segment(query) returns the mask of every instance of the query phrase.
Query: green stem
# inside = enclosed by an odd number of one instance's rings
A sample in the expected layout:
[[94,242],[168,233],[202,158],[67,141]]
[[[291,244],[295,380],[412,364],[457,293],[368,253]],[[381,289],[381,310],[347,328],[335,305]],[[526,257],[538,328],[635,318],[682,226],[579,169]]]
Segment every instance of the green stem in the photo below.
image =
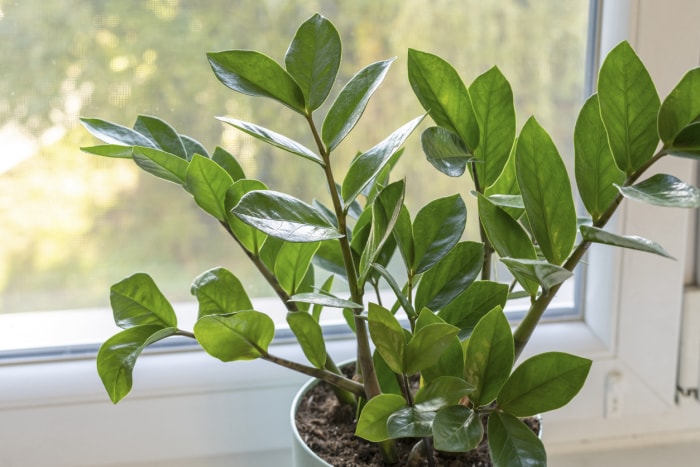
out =
[[[540,295],[533,303],[523,319],[517,327],[513,335],[515,346],[515,354],[516,360],[520,355],[529,341],[537,325],[550,304],[563,284],[559,284],[550,289],[549,293]],[[575,249],[562,267],[572,272],[580,262],[590,246],[591,242],[586,241],[582,241]],[[629,186],[635,183],[643,173],[666,154],[666,149],[663,148],[641,167],[636,171],[628,176],[623,185],[624,186]],[[605,211],[593,224],[594,227],[603,228],[609,221],[617,210],[619,206],[624,198],[622,194],[618,194]]]
[[[479,226],[480,238],[484,246],[484,256],[481,273],[481,280],[490,280],[492,275],[492,259],[494,252],[494,250],[489,240],[485,230],[479,218],[478,218]],[[484,196],[485,187],[482,187],[478,176],[476,161],[472,161],[470,165],[476,192]]]

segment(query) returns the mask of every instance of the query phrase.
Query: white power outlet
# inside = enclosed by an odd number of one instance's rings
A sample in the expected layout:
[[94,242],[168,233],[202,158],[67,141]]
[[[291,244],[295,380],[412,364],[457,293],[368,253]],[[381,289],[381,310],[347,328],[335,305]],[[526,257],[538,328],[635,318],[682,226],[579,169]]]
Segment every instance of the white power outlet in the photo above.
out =
[[622,416],[623,406],[623,401],[624,385],[622,372],[614,371],[607,374],[605,380],[605,401],[604,414],[605,418],[616,418]]

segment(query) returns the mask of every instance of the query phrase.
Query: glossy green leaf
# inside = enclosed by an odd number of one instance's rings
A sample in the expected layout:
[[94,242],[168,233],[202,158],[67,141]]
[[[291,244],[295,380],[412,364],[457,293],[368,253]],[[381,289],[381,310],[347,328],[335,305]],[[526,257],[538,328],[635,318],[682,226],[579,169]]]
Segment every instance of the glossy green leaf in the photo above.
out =
[[548,352],[531,357],[516,368],[499,393],[497,399],[497,403],[500,409],[517,417],[530,417],[548,411],[557,409],[569,403],[581,389],[588,375],[591,365],[591,360],[560,352]]
[[392,394],[401,395],[402,393],[397,377],[396,373],[393,372],[382,358],[379,352],[375,351],[372,356],[377,376],[383,394],[391,393]]
[[324,368],[326,362],[327,356],[322,329],[319,323],[308,313],[298,311],[287,313],[287,322],[298,341],[306,357],[312,365],[318,368]]
[[263,245],[261,246],[259,256],[265,266],[270,270],[274,270],[274,266],[279,250],[282,246],[285,241],[278,238],[272,237],[267,237]]
[[250,50],[231,50],[207,54],[208,60],[215,75],[223,84],[233,90],[244,94],[271,98],[281,103],[300,114],[305,115],[305,105],[303,92],[292,76],[271,58],[259,52]]
[[666,148],[666,152],[671,155],[694,159],[700,159],[700,122],[695,122],[684,127],[676,137],[673,142],[672,146]]
[[235,182],[246,178],[243,168],[233,155],[221,147],[217,146],[212,154],[211,159],[215,162],[227,172]]
[[466,351],[465,380],[474,386],[474,392],[469,396],[475,407],[489,404],[494,400],[509,376],[514,362],[514,345],[509,323],[501,308],[497,307],[488,313],[479,321],[467,343]]
[[650,204],[667,207],[688,208],[695,208],[700,207],[700,191],[699,189],[684,182],[673,176],[665,174],[655,174],[650,178],[632,186],[618,187],[619,191],[626,197],[632,199]]
[[293,295],[300,291],[299,287],[307,272],[311,263],[312,258],[320,246],[318,242],[304,243],[291,243],[285,242],[278,252],[274,267],[274,273],[283,289],[290,295]]
[[193,196],[195,201],[203,210],[221,221],[226,221],[228,213],[226,206],[226,199],[227,193],[234,183],[229,174],[215,162],[201,155],[195,155],[189,164],[186,175],[186,185],[188,190]]
[[377,349],[389,367],[396,373],[401,374],[405,373],[404,369],[406,358],[406,337],[403,329],[394,315],[388,310],[376,304],[370,303],[368,310],[368,326],[371,338]]
[[128,146],[113,144],[106,144],[104,145],[99,145],[87,147],[80,147],[81,151],[91,154],[100,156],[116,158],[132,158],[132,146]]
[[309,293],[301,293],[292,296],[290,300],[294,302],[300,302],[336,308],[361,308],[363,306],[352,301],[339,298],[329,294],[323,293]]
[[517,179],[521,190],[526,211],[536,240],[546,258],[552,263],[560,265],[564,262],[571,252],[576,236],[576,214],[569,177],[565,166],[551,138],[534,118],[530,118],[522,129],[517,145],[516,156]]
[[205,147],[198,141],[188,136],[180,134],[181,140],[186,149],[187,153],[187,160],[191,160],[196,153],[202,156],[209,157],[209,154]]
[[113,336],[103,343],[97,354],[97,370],[104,386],[107,391],[112,402],[116,404],[130,392],[133,382],[132,376],[134,367],[138,357],[145,347],[158,341],[175,334],[178,330],[172,327],[164,328],[158,325],[145,324],[129,328]]
[[471,394],[474,388],[471,385],[461,378],[449,376],[442,376],[421,387],[415,396],[414,403],[417,409],[423,411],[437,411],[444,407],[457,404],[465,397]]
[[[404,367],[404,373],[409,374],[413,374],[418,372],[425,368],[435,365],[442,354],[452,342],[459,332],[459,328],[446,323],[438,323],[428,325],[419,329],[409,341],[406,347]],[[430,310],[425,310],[421,313],[428,313],[433,314]]]
[[413,407],[405,407],[393,413],[387,418],[387,432],[390,439],[405,438],[418,438],[432,436],[432,423],[435,416],[435,412],[426,412],[420,411]]
[[191,293],[196,297],[199,304],[198,318],[201,318],[207,315],[218,314],[227,314],[240,311],[248,310],[252,310],[253,306],[249,298],[245,289],[239,279],[231,272],[221,267],[217,267],[209,270],[199,275],[193,282],[191,286]]
[[343,181],[341,191],[345,205],[349,205],[372,181],[389,162],[393,154],[400,149],[408,137],[418,125],[424,117],[422,116],[414,119],[404,125],[395,131],[387,138],[366,152],[356,157],[352,162]]
[[287,70],[299,85],[304,95],[307,107],[311,112],[323,104],[333,86],[340,63],[342,49],[341,40],[337,31],[331,22],[319,14],[315,14],[299,27],[285,55],[285,65]]
[[655,242],[639,236],[625,236],[607,232],[601,229],[589,226],[581,226],[580,230],[585,241],[604,244],[619,247],[632,249],[656,254],[668,258],[674,259],[663,247]]
[[459,177],[464,173],[467,164],[475,157],[471,154],[458,135],[447,129],[442,127],[430,127],[423,131],[421,135],[421,143],[423,151],[428,161],[432,165],[442,173],[451,177]]
[[461,242],[456,245],[446,256],[439,261],[429,270],[424,273],[420,282],[415,299],[415,307],[420,310],[426,307],[434,311],[438,311],[466,289],[477,277],[481,269],[483,261],[483,244],[475,242]]
[[322,126],[321,136],[323,142],[326,146],[327,151],[333,151],[352,130],[362,115],[371,97],[385,77],[389,67],[395,59],[390,59],[373,63],[361,70],[348,81],[336,98],[328,112]]
[[313,242],[343,237],[333,225],[329,224],[321,214],[311,206],[287,194],[271,191],[253,191],[244,195],[238,204],[232,211],[239,219],[269,235],[290,242]]
[[405,265],[406,269],[410,269],[415,260],[415,256],[413,234],[413,228],[410,213],[404,204],[402,208],[393,231],[397,246]]
[[187,159],[187,153],[184,145],[180,137],[174,129],[166,122],[156,117],[150,116],[138,115],[133,129],[140,133],[153,142],[156,147],[168,153],[173,154],[183,159]]
[[255,124],[227,117],[217,117],[217,119],[234,127],[255,138],[265,142],[273,146],[284,150],[312,161],[323,167],[325,164],[321,157],[303,145],[283,135]]
[[313,264],[325,270],[342,278],[347,278],[347,273],[345,267],[342,251],[339,242],[334,240],[320,242],[320,246],[312,261]]
[[533,244],[528,234],[521,225],[503,210],[492,203],[489,199],[482,195],[478,195],[478,201],[479,215],[483,227],[493,247],[501,257],[509,257],[531,259],[536,259],[537,255]]
[[[550,263],[546,261],[509,258],[501,258],[501,260],[508,268],[514,276],[518,277],[521,284],[528,279],[536,282],[541,285],[544,291],[548,291],[553,287],[562,283],[574,275],[571,272],[564,268]],[[532,290],[528,290],[533,297]]]
[[356,435],[371,442],[379,442],[390,439],[387,427],[387,422],[390,416],[395,412],[406,406],[406,402],[402,396],[394,394],[381,394],[372,398],[366,403],[361,412],[356,427]]
[[147,138],[138,132],[130,128],[104,120],[95,118],[81,118],[80,120],[83,126],[94,136],[103,142],[109,145],[134,146],[141,146],[153,148],[155,149],[155,145]]
[[677,85],[669,94],[663,102],[659,110],[658,119],[658,128],[660,137],[664,144],[668,146],[672,145],[675,139],[686,126],[697,121],[700,116],[700,68],[695,68],[686,73]]
[[113,285],[110,290],[110,301],[116,325],[123,329],[141,325],[157,325],[163,328],[168,327],[177,327],[177,318],[172,306],[149,275],[144,273],[137,273]]
[[186,185],[186,176],[189,165],[187,161],[175,155],[156,149],[138,146],[134,146],[132,152],[132,157],[135,163],[145,171],[159,178],[181,185]]
[[467,217],[467,211],[465,203],[459,195],[448,196],[431,201],[418,211],[413,224],[414,256],[413,268],[415,275],[425,272],[446,256],[449,252],[460,240],[465,228]]
[[456,297],[453,301],[443,307],[439,312],[438,316],[448,323],[460,328],[460,337],[467,337],[481,318],[487,313],[496,307],[504,307],[508,298],[509,288],[507,284],[489,281],[475,281],[462,293]]
[[401,180],[389,185],[381,191],[373,203],[372,212],[372,220],[369,240],[364,246],[360,261],[360,277],[365,279],[370,271],[371,266],[378,258],[384,245],[391,236],[395,225],[402,207],[405,193],[405,182]]
[[651,159],[659,141],[657,126],[657,116],[660,106],[660,100],[652,80],[647,70],[628,42],[622,42],[611,51],[602,64],[598,79],[598,91],[601,115],[607,132],[611,150],[618,167],[630,176]]
[[515,139],[516,129],[516,117],[512,90],[509,82],[497,67],[493,67],[486,72],[479,76],[469,87],[469,91],[476,116],[479,122],[480,134],[479,144],[474,151],[475,155],[482,163],[476,165],[479,183],[482,189],[495,183],[502,172],[507,162]]
[[417,317],[417,314],[410,301],[406,296],[405,291],[401,288],[396,280],[386,268],[379,264],[375,263],[371,265],[387,283],[395,294],[398,302],[409,317]]
[[208,315],[199,319],[194,326],[194,333],[197,340],[205,351],[212,356],[225,362],[256,359],[265,353],[274,335],[274,323],[270,317],[263,313],[252,310],[225,315]]
[[477,447],[483,438],[484,432],[483,424],[479,415],[467,407],[460,405],[451,405],[440,410],[436,415],[433,424],[434,448],[443,452],[467,452]]
[[237,181],[227,190],[225,200],[225,207],[227,215],[226,219],[228,224],[236,238],[244,248],[256,255],[260,252],[261,247],[267,238],[267,235],[259,230],[245,223],[235,216],[231,211],[240,201],[245,194],[252,191],[261,190],[266,190],[267,188],[262,182],[255,180],[241,179]]
[[462,379],[464,374],[464,351],[461,343],[459,337],[455,337],[452,341],[442,353],[435,364],[421,370],[421,378],[426,386],[438,378],[445,377],[453,377]]
[[456,71],[450,64],[438,56],[409,48],[408,59],[408,71],[409,81],[415,94],[424,108],[430,115],[438,126],[446,128],[459,136],[471,152],[479,145],[479,128],[469,92]]
[[579,193],[588,213],[589,213],[595,222],[603,215],[612,204],[618,193],[614,185],[624,183],[625,175],[616,165],[609,146],[607,134],[600,115],[600,109],[597,95],[593,95],[586,102],[579,113],[574,132],[575,166],[575,175]]
[[515,466],[540,467],[546,467],[547,462],[545,449],[541,441],[533,431],[522,422],[512,415],[498,412],[490,415],[487,429],[489,450],[494,467],[511,467]]

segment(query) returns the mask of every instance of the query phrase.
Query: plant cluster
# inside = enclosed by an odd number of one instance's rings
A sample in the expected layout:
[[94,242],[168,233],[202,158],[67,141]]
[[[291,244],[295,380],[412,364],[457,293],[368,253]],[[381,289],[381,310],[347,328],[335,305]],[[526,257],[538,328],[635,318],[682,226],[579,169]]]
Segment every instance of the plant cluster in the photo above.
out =
[[[133,129],[98,119],[82,119],[85,127],[105,144],[82,149],[94,155],[128,158],[153,175],[182,186],[205,212],[214,217],[256,266],[288,309],[287,321],[309,363],[292,362],[271,353],[276,324],[253,304],[236,274],[218,267],[195,278],[191,290],[199,303],[199,315],[193,331],[179,330],[174,309],[148,274],[136,273],[111,287],[111,303],[116,324],[124,329],[104,343],[97,356],[98,372],[112,400],[116,403],[131,390],[133,366],[144,347],[176,334],[193,338],[212,356],[226,362],[261,358],[333,384],[342,402],[358,405],[357,435],[378,444],[388,465],[396,461],[395,438],[419,439],[416,452],[432,464],[431,449],[458,453],[475,448],[485,435],[481,416],[486,416],[489,448],[494,465],[546,465],[544,445],[519,419],[562,407],[580,391],[592,362],[560,351],[541,354],[515,364],[552,299],[594,242],[669,256],[658,244],[639,237],[618,235],[603,229],[624,197],[675,208],[700,206],[699,190],[669,175],[658,174],[637,183],[648,168],[665,155],[700,156],[700,69],[690,70],[662,104],[647,70],[627,42],[617,46],[602,63],[597,91],[582,107],[574,132],[576,185],[587,216],[578,218],[569,174],[554,143],[535,118],[528,119],[516,137],[516,119],[511,86],[497,67],[486,71],[467,87],[453,67],[438,56],[417,50],[408,51],[408,79],[427,115],[416,116],[373,147],[357,155],[343,175],[334,170],[334,154],[355,125],[389,69],[392,59],[369,64],[345,84],[321,119],[317,114],[333,89],[341,58],[341,38],[330,21],[316,14],[299,26],[281,65],[261,52],[234,50],[207,54],[213,72],[224,85],[242,94],[273,99],[305,119],[315,148],[311,149],[291,137],[243,120],[219,116],[220,121],[300,158],[326,180],[331,206],[315,200],[310,204],[248,178],[234,156],[219,146],[212,153],[159,118],[139,115]],[[407,180],[391,180],[391,172],[402,156],[402,145],[428,115],[434,123],[421,133],[422,147],[431,165],[449,177],[468,173],[478,209],[480,239],[464,240],[467,208],[460,195],[434,199],[412,215],[403,203]],[[324,307],[342,308],[357,342],[357,377],[344,377],[328,354],[319,320]],[[504,310],[509,299],[528,296],[531,306],[513,332]],[[394,303],[385,304],[372,293],[386,286],[393,291]],[[507,282],[494,280],[493,268],[500,262],[510,274]],[[347,283],[347,296],[332,290],[334,276]],[[420,374],[420,390],[411,392],[408,380]],[[315,280],[319,268],[332,274],[320,285]],[[393,256],[399,256],[400,273],[387,266]]]

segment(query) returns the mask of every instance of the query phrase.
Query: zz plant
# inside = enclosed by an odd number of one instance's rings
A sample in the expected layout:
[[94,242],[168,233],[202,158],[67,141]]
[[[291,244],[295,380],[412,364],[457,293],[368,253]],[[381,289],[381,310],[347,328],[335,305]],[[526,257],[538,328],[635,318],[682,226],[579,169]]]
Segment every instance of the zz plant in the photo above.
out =
[[[281,64],[256,51],[234,50],[207,54],[213,72],[222,83],[237,93],[273,99],[305,119],[315,147],[311,149],[288,136],[236,118],[220,117],[220,121],[299,158],[325,179],[332,204],[308,203],[247,177],[234,156],[219,146],[212,153],[159,118],[139,115],[133,129],[98,119],[82,119],[85,128],[106,144],[83,148],[89,154],[130,159],[151,174],[182,186],[245,252],[288,309],[287,322],[309,362],[299,363],[274,355],[275,322],[263,311],[256,310],[235,272],[216,267],[195,278],[191,290],[199,303],[199,317],[192,331],[179,329],[174,309],[149,276],[139,272],[110,288],[115,324],[123,329],[103,344],[97,356],[98,373],[115,404],[131,390],[134,364],[145,347],[173,335],[194,338],[208,354],[225,362],[261,358],[331,383],[343,403],[358,405],[357,435],[379,445],[387,465],[397,462],[395,438],[419,439],[412,454],[434,466],[433,451],[463,452],[477,447],[487,430],[489,449],[494,466],[547,464],[542,441],[519,420],[566,405],[584,385],[591,361],[561,352],[543,353],[514,366],[553,297],[594,242],[669,256],[657,243],[638,237],[622,236],[603,229],[624,198],[670,207],[698,207],[699,191],[672,176],[660,174],[638,181],[662,156],[700,157],[700,69],[691,70],[662,103],[649,74],[629,44],[623,42],[610,52],[601,67],[597,92],[584,103],[574,130],[576,185],[587,214],[578,218],[569,174],[555,144],[534,117],[526,121],[516,138],[516,119],[511,85],[495,66],[466,86],[454,68],[438,56],[416,50],[408,50],[408,80],[427,115],[416,116],[370,149],[357,154],[344,175],[334,170],[334,155],[360,119],[369,100],[389,70],[392,60],[379,61],[364,68],[345,84],[323,117],[318,114],[334,85],[341,58],[341,38],[331,22],[317,14],[300,25]],[[434,199],[411,216],[403,201],[408,181],[391,179],[391,171],[402,154],[402,145],[428,115],[434,123],[420,137],[428,162],[447,177],[470,176],[481,234],[478,240],[463,240],[468,209],[460,195]],[[343,308],[357,343],[357,377],[344,377],[327,353],[319,318],[323,307]],[[530,308],[513,332],[503,310],[512,297],[529,297]],[[333,293],[330,282],[314,284],[314,269],[323,268],[347,283],[348,294]],[[384,305],[369,292],[383,284],[393,291],[396,303]],[[500,262],[513,278],[506,283],[493,280],[492,268]],[[401,272],[391,272],[387,265],[393,255],[400,256]],[[412,393],[408,378],[420,374],[420,390]]]

